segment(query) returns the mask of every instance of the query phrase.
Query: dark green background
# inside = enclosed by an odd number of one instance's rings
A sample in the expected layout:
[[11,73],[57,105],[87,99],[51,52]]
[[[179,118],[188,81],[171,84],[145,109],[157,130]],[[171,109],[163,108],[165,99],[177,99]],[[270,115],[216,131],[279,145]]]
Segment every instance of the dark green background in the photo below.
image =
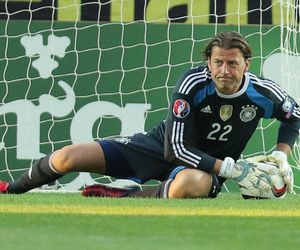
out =
[[[150,129],[165,118],[168,105],[168,98],[177,80],[184,71],[196,65],[203,64],[202,51],[209,38],[219,31],[224,30],[237,30],[237,26],[219,25],[217,30],[215,25],[159,24],[131,23],[125,24],[109,23],[97,24],[93,22],[83,22],[71,23],[40,21],[25,21],[0,21],[0,99],[1,105],[19,99],[28,99],[37,104],[37,100],[41,94],[50,94],[56,97],[63,97],[63,92],[56,82],[63,80],[72,86],[77,97],[76,101],[75,112],[88,103],[100,100],[113,102],[123,107],[127,103],[150,103],[152,107],[146,117],[145,130]],[[25,52],[20,40],[23,35],[43,35],[45,46],[47,42],[47,36],[53,33],[57,36],[67,36],[72,40],[64,58],[55,57],[60,66],[52,72],[53,76],[48,79],[41,79],[36,69],[31,66],[32,59],[25,56]],[[263,59],[272,53],[278,52],[280,43],[280,27],[266,26],[241,26],[239,31],[246,36],[247,40],[252,44],[253,56],[251,71],[260,75]],[[21,159],[16,160],[16,116],[12,113],[0,117],[0,135],[6,146],[6,150],[0,150],[0,179],[10,179],[6,168],[13,169],[26,168],[32,161]],[[69,130],[74,112],[63,118],[54,118],[47,114],[42,114],[41,131],[41,152],[46,154],[64,145],[71,143]],[[249,154],[261,151],[265,148],[269,151],[276,141],[275,131],[277,123],[263,131],[265,140],[263,145],[260,130],[255,135],[244,153]],[[95,123],[92,136],[101,138],[120,133],[121,125],[119,120],[115,118],[105,118]],[[23,170],[12,172],[14,178],[20,174]],[[270,122],[264,121],[264,126]]]

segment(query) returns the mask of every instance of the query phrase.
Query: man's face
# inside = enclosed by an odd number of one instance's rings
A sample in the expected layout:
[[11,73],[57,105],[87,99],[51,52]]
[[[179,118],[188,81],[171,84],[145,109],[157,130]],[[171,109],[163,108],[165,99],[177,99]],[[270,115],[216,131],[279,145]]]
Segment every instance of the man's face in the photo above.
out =
[[250,61],[245,59],[241,51],[237,48],[229,49],[225,49],[215,46],[212,49],[211,56],[208,60],[208,66],[211,72],[213,81],[215,82],[217,90],[223,94],[229,95],[236,93],[239,89],[242,83],[243,75],[248,70],[250,65]]

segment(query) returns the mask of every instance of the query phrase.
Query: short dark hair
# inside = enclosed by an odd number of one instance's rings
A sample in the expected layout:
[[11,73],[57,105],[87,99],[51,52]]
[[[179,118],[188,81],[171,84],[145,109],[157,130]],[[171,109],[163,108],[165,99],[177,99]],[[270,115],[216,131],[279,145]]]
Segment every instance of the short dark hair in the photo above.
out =
[[204,53],[204,58],[207,60],[210,56],[211,58],[212,49],[214,46],[219,47],[224,49],[228,49],[239,48],[242,53],[244,58],[246,59],[250,59],[251,57],[251,48],[249,44],[246,40],[240,33],[233,31],[225,31],[219,33],[211,39],[211,40],[206,47]]

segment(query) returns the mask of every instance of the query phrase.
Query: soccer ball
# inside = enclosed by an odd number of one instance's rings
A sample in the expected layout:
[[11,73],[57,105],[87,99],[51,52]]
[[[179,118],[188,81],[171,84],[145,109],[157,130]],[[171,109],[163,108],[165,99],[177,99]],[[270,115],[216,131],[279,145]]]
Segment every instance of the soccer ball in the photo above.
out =
[[259,196],[244,188],[240,188],[242,196],[245,199],[276,199],[282,199],[286,196],[287,190],[287,186],[284,182],[283,176],[281,175],[277,166],[276,166],[272,163],[258,163],[260,167],[260,169],[264,167],[264,165],[268,168],[268,172],[269,172],[270,167],[272,169],[271,173],[265,173],[264,173],[259,176],[259,180],[262,181],[267,182],[270,186],[270,187],[269,191],[263,192],[261,192]]

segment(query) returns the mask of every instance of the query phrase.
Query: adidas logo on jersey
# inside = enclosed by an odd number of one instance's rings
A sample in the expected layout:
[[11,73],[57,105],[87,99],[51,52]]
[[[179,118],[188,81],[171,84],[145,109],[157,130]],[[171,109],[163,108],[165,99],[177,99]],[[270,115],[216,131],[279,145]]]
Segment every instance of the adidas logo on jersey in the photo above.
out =
[[207,106],[201,109],[200,111],[206,113],[212,113],[210,106],[211,105],[207,105]]

